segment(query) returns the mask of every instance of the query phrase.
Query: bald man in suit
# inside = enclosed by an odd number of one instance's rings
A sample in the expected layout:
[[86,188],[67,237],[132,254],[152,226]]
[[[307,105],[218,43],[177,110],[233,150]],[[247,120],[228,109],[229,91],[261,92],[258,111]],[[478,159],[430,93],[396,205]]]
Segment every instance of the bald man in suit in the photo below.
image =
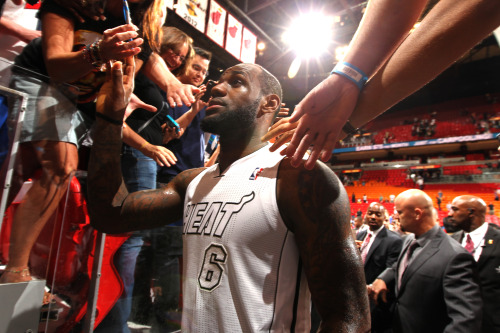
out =
[[456,242],[444,233],[435,222],[432,199],[422,191],[413,189],[402,192],[395,200],[395,207],[403,230],[413,233],[405,238],[402,251],[396,264],[386,270],[376,279],[368,290],[371,298],[376,301],[379,295],[385,301],[389,285],[393,284],[396,302],[393,324],[393,332],[398,333],[462,332],[466,333],[479,332],[482,314],[482,304],[479,287],[474,277],[475,262],[473,257]]
[[449,222],[460,230],[451,236],[472,254],[477,262],[477,267],[481,289],[481,294],[483,302],[483,319],[481,332],[485,333],[500,332],[500,231],[497,226],[492,225],[485,222],[485,218],[487,207],[486,203],[480,198],[472,195],[463,195],[455,198],[452,203],[451,209],[449,213]]

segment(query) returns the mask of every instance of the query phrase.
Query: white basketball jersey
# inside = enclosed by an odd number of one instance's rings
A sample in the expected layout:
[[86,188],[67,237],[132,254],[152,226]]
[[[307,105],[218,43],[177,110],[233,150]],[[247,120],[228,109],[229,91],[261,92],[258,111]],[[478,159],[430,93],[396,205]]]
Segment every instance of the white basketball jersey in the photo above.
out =
[[193,180],[187,190],[184,209],[183,250],[184,259],[182,332],[189,332],[310,332],[310,294],[300,261],[294,235],[286,227],[278,210],[276,198],[276,178],[279,164],[283,157],[278,153],[271,153],[267,146],[235,162],[221,175],[218,163],[204,171]]

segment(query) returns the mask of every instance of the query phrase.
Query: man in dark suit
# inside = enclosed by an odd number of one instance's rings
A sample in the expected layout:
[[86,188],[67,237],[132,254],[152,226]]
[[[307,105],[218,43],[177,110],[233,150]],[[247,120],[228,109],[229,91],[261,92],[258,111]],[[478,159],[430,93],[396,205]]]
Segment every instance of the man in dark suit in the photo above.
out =
[[486,207],[486,203],[479,197],[469,195],[457,196],[453,201],[451,209],[449,213],[449,221],[460,230],[451,236],[465,247],[474,257],[477,262],[477,267],[483,303],[483,321],[481,331],[485,333],[500,332],[500,231],[496,226],[485,223]]
[[[390,267],[397,261],[403,242],[401,237],[395,233],[386,229],[384,223],[386,211],[384,206],[377,202],[372,202],[369,206],[365,216],[369,229],[359,232],[356,236],[357,242],[360,246],[361,255],[364,263],[364,271],[367,284],[371,284],[386,268]],[[381,303],[377,305],[373,302],[370,303],[372,324],[372,332],[382,332],[386,329],[390,329],[392,322],[392,314],[390,308],[394,300],[390,298],[387,303]]]
[[360,233],[364,233],[366,236],[366,232],[369,228],[367,224],[365,222],[365,218],[362,216],[356,216],[354,222],[354,230],[353,228],[355,238],[357,239],[357,235]]
[[395,208],[399,217],[402,229],[415,234],[407,236],[397,263],[383,272],[367,290],[374,301],[379,295],[385,302],[389,285],[395,291],[396,301],[393,328],[394,332],[414,333],[449,332],[479,332],[481,323],[482,305],[479,287],[474,278],[475,259],[455,241],[445,234],[435,222],[432,199],[422,191],[413,189],[401,193],[395,200]]

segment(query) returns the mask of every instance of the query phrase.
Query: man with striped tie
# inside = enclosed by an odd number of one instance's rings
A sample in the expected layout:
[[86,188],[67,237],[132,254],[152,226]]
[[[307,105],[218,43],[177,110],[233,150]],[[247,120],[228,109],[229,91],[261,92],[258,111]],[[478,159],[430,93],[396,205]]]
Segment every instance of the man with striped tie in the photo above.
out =
[[452,203],[451,209],[449,213],[449,220],[452,225],[460,230],[452,235],[464,248],[472,254],[477,262],[477,266],[481,289],[481,293],[483,301],[483,320],[481,332],[500,332],[500,231],[496,225],[490,224],[485,222],[486,209],[486,204],[481,198],[470,195],[463,195],[455,198]]
[[421,190],[412,189],[403,192],[396,197],[395,206],[402,230],[414,233],[406,237],[398,261],[379,276],[368,289],[371,298],[378,301],[378,295],[385,301],[388,290],[394,291],[396,298],[393,326],[393,333],[406,333],[479,332],[482,314],[482,303],[479,287],[476,281],[474,271],[476,265],[472,256],[442,230],[436,222],[432,199]]

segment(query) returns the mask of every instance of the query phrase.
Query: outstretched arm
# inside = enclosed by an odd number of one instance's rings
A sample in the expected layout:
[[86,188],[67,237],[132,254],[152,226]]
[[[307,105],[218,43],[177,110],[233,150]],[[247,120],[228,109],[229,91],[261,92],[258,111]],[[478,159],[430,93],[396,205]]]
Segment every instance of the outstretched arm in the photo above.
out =
[[[134,61],[130,56],[124,65],[117,61],[107,72],[106,81],[100,89],[96,105],[96,119],[94,140],[89,163],[88,180],[88,201],[89,213],[93,225],[98,229],[105,232],[113,232],[105,223],[105,219],[109,219],[110,222],[119,221],[121,213],[121,207],[128,194],[121,173],[120,163],[122,127],[121,123],[134,86],[134,74],[135,66]],[[108,118],[104,120],[100,115]]]
[[[294,158],[294,165],[298,165],[308,146],[314,143],[313,152],[306,163],[306,167],[310,168],[319,156],[324,161],[329,159],[334,146],[341,133],[341,129],[348,118],[354,127],[360,127],[385,111],[390,107],[419,89],[439,74],[500,24],[500,2],[496,0],[476,0],[466,1],[440,0],[426,16],[419,27],[393,51],[398,44],[395,34],[397,30],[404,31],[400,38],[406,37],[408,25],[390,23],[392,19],[414,24],[426,1],[419,0],[398,2],[394,8],[399,8],[400,12],[387,11],[397,16],[387,20],[383,10],[371,10],[383,5],[384,1],[371,1],[378,6],[369,7],[354,39],[345,60],[363,70],[369,77],[376,72],[365,87],[357,102],[357,88],[348,79],[331,76],[311,91],[299,105],[309,102],[310,107],[302,109],[298,115],[274,125],[272,131],[262,139],[267,141],[270,137],[287,132],[273,149],[284,143],[293,135],[292,141],[286,153]],[[384,39],[384,34],[379,34],[380,29],[373,29],[368,22],[377,17],[379,24],[395,30],[385,36],[394,43],[380,44],[375,48],[366,47],[370,42],[360,42],[371,36]],[[367,50],[381,50],[386,47],[387,54],[374,53],[373,57],[362,52],[363,47]],[[347,92],[338,93],[338,89],[348,89]],[[292,122],[304,114],[298,123]],[[359,57],[350,57],[360,53]],[[318,110],[310,114],[311,109]],[[364,67],[366,61],[370,66]],[[384,66],[377,70],[381,63]],[[380,62],[374,62],[377,57]]]
[[[310,145],[314,145],[311,155],[306,163],[308,169],[312,168],[316,159],[321,155],[322,161],[327,161],[331,157],[331,152],[343,126],[355,107],[359,92],[359,88],[348,79],[334,73],[318,85],[297,105],[292,116],[292,122],[300,119],[298,127],[286,152],[287,156],[293,157],[292,164],[297,167]],[[365,14],[345,56],[344,61],[357,67],[370,77],[383,62],[387,59],[406,36],[420,15],[427,0],[411,0],[405,1],[384,0],[380,1],[370,1]]]
[[100,90],[97,102],[97,109],[96,126],[94,134],[94,142],[91,153],[88,176],[89,211],[92,225],[101,231],[109,233],[118,233],[161,226],[179,219],[182,215],[184,192],[191,179],[199,173],[199,169],[182,173],[171,182],[167,188],[156,190],[140,191],[129,194],[122,178],[120,162],[122,126],[121,124],[127,103],[133,90],[134,80],[134,58],[128,57],[123,68],[121,62],[116,62],[108,72],[106,81]]
[[209,104],[199,99],[203,94],[205,91],[205,87],[202,87],[200,91],[195,97],[196,101],[193,103],[191,108],[181,116],[178,118],[176,120],[182,130],[183,128],[184,132],[199,112]]
[[148,60],[144,65],[143,70],[146,76],[161,88],[167,95],[167,102],[172,106],[184,104],[188,106],[195,102],[194,94],[198,93],[199,89],[191,85],[183,84],[171,73],[163,59],[158,54],[153,52],[150,56]]
[[169,167],[177,162],[177,158],[176,158],[174,153],[168,149],[162,146],[158,145],[154,145],[150,143],[142,137],[129,127],[123,128],[123,142],[134,148],[138,150],[145,155],[153,159],[157,164],[161,166],[165,166]]
[[360,127],[387,110],[398,102],[424,86],[457,60],[466,52],[500,25],[500,2],[495,0],[474,0],[457,2],[452,0],[443,0],[438,2],[421,23],[419,27],[406,39],[387,62],[368,83],[362,93],[357,106],[350,118],[352,124],[356,127]]
[[18,39],[27,43],[33,39],[41,36],[41,31],[28,29],[21,25],[5,17],[0,17],[0,35],[4,34],[7,35],[11,35],[17,37]]
[[294,233],[314,303],[322,319],[319,332],[368,332],[370,328],[370,316],[363,269],[358,251],[353,240],[349,222],[349,200],[340,182],[331,170],[321,163],[317,163],[313,170],[309,171],[301,167],[296,169],[291,166],[289,159],[284,159],[280,166],[278,184],[278,206],[288,228]]
[[[82,51],[73,51],[74,33],[74,21],[66,17],[50,12],[42,14],[42,46],[46,67],[51,79],[62,82],[67,82],[76,80],[91,72],[94,68],[92,64],[87,61]],[[110,29],[105,30],[99,46],[101,58],[105,61],[123,59],[127,57],[137,55],[141,49],[139,46],[143,44],[143,38],[138,38],[137,27],[131,24],[126,24]]]

